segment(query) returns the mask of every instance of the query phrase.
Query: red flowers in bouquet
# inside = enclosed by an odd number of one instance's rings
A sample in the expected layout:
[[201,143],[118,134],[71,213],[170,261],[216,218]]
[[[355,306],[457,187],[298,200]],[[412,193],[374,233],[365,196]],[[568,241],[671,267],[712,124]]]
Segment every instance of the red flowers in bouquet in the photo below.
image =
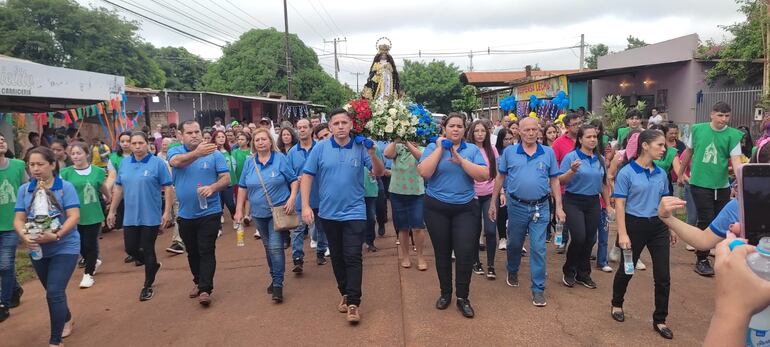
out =
[[351,117],[353,124],[353,133],[360,134],[364,132],[366,124],[372,117],[372,111],[369,104],[369,100],[362,98],[353,100],[347,104],[345,108],[349,113]]

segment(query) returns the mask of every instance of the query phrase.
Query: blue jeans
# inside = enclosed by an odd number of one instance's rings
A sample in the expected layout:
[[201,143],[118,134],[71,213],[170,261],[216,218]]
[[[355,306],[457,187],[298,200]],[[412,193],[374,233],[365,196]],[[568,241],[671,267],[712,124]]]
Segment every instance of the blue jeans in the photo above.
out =
[[521,260],[521,248],[528,232],[530,241],[531,289],[534,292],[543,292],[545,288],[546,260],[546,231],[549,221],[550,212],[549,205],[547,201],[538,205],[540,217],[535,221],[532,220],[536,210],[536,205],[528,205],[517,202],[509,198],[507,202],[508,216],[507,243],[507,271],[510,273],[518,273]]
[[328,240],[322,224],[319,221],[318,209],[313,209],[314,217],[314,223],[311,230],[312,239],[313,239],[317,242],[317,246],[316,250],[317,254],[323,256],[328,249]]
[[64,324],[72,318],[67,304],[66,289],[69,280],[74,271],[78,261],[78,254],[60,254],[49,257],[45,257],[39,260],[32,260],[32,264],[39,279],[46,291],[46,295],[49,311],[51,329],[51,333],[49,343],[55,345],[61,344]]
[[603,208],[601,211],[599,229],[598,227],[597,256],[597,267],[603,267],[608,265],[608,259],[607,261],[608,251],[608,241],[609,231],[608,220],[608,216],[606,208]]
[[291,230],[289,236],[291,241],[292,253],[292,259],[296,261],[297,260],[304,260],[304,243],[305,231],[308,226],[304,222],[300,222],[300,226],[295,229]]
[[271,276],[272,280],[272,286],[282,288],[283,284],[285,268],[284,239],[286,236],[284,232],[276,231],[274,229],[272,217],[266,218],[254,218],[257,229],[261,231],[262,241],[264,245]]
[[14,231],[2,231],[0,234],[0,304],[6,307],[10,307],[10,301],[14,292],[20,288],[21,288],[16,278],[15,267],[15,254],[19,240],[17,233]]
[[375,227],[377,223],[376,217],[377,197],[365,197],[366,212],[367,216],[365,234],[365,240],[366,244],[370,246],[374,246],[374,242],[376,235]]
[[[489,219],[488,211],[491,203],[491,195],[478,197],[481,219],[481,229],[485,239],[487,258],[487,263],[489,267],[494,267],[494,263],[496,248],[497,234],[495,222]],[[480,263],[480,258],[479,254],[480,250],[475,251],[475,263]]]

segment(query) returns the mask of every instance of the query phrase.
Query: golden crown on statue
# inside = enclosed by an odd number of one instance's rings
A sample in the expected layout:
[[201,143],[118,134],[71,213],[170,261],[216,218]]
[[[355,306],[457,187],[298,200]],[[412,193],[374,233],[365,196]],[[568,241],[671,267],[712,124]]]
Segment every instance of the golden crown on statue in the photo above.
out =
[[390,39],[386,37],[380,37],[376,42],[376,49],[377,47],[379,53],[388,53],[392,46],[392,43]]

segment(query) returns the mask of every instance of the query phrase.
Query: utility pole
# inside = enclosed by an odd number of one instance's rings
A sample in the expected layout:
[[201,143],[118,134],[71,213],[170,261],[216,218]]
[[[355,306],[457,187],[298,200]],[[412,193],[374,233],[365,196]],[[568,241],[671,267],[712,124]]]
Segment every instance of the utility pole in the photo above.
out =
[[346,42],[346,38],[343,39],[335,38],[332,41],[324,40],[324,43],[333,43],[334,51],[334,70],[335,78],[339,83],[338,72],[340,71],[337,50],[337,44],[341,42]]
[[468,56],[470,60],[469,71],[471,71],[472,72],[474,68],[473,63],[473,50],[469,51],[469,55]]
[[292,64],[290,48],[289,41],[288,16],[287,11],[287,0],[284,0],[283,3],[284,13],[285,35],[285,57],[286,61],[287,83],[287,99],[293,99],[292,88]]
[[352,72],[350,73],[356,76],[356,92],[359,93],[359,76],[363,73],[359,72]]
[[583,71],[584,70],[585,62],[585,40],[584,34],[581,34],[580,48],[579,65],[579,71]]

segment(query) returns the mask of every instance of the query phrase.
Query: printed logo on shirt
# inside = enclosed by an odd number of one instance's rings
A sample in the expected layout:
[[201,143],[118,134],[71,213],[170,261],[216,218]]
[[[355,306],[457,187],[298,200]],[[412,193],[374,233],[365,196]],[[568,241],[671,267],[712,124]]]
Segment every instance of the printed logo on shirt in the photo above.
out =
[[206,161],[204,161],[202,165],[202,169],[208,169],[209,165],[208,167],[208,162]]
[[7,179],[4,179],[2,184],[0,184],[0,204],[16,203],[16,195],[14,191],[13,186],[9,183]]
[[275,170],[271,170],[270,175],[271,178],[273,178],[277,177],[277,174]]
[[98,202],[98,197],[96,193],[96,190],[92,184],[88,183],[86,183],[83,190],[83,195],[84,205],[90,204]]
[[360,166],[359,165],[359,160],[355,158],[351,159],[351,166],[356,167]]
[[704,163],[717,165],[717,157],[718,153],[714,142],[711,143],[711,144],[707,146],[704,153],[702,162]]
[[543,162],[539,162],[537,165],[537,169],[541,172],[546,172],[546,166]]
[[148,170],[144,170],[143,175],[144,177],[148,177],[149,176],[149,172]]

